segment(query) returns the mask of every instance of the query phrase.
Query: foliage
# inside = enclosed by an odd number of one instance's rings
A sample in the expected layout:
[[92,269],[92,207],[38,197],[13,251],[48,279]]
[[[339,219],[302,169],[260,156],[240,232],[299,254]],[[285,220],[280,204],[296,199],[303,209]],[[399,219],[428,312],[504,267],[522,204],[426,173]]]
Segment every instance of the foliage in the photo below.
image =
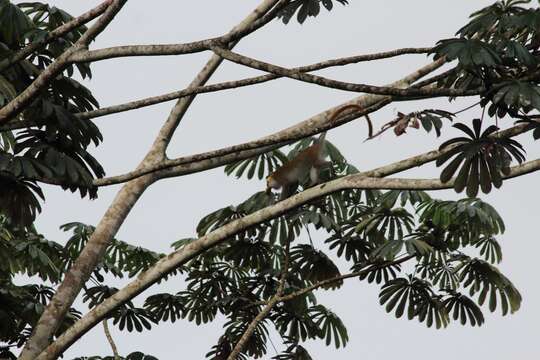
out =
[[[480,326],[485,322],[484,309],[506,315],[519,310],[522,299],[518,289],[494,266],[502,261],[502,248],[497,239],[505,230],[505,224],[495,208],[475,196],[500,187],[513,159],[522,164],[525,151],[518,141],[498,136],[495,124],[481,130],[485,115],[497,119],[505,116],[525,122],[535,138],[540,138],[540,127],[532,109],[540,110],[540,91],[537,84],[540,49],[540,12],[521,0],[504,0],[476,12],[454,38],[439,41],[432,51],[435,57],[455,61],[454,68],[436,81],[436,86],[446,89],[469,90],[479,95],[482,119],[472,119],[472,127],[460,122],[453,126],[468,135],[443,141],[438,166],[446,165],[440,175],[441,182],[451,182],[458,193],[466,189],[467,198],[453,201],[437,199],[424,191],[351,189],[339,191],[236,233],[231,233],[224,243],[206,250],[162,278],[182,273],[186,286],[173,294],[164,292],[149,295],[141,305],[128,300],[108,316],[121,331],[143,332],[162,322],[186,320],[202,326],[220,318],[225,320],[223,332],[206,356],[211,359],[225,359],[252,323],[254,329],[238,359],[267,358],[272,329],[281,337],[284,348],[274,359],[313,359],[302,342],[318,339],[339,349],[350,341],[345,321],[317,299],[315,289],[338,290],[347,277],[380,287],[379,302],[388,313],[440,329],[455,321],[463,325]],[[79,63],[66,67],[10,125],[17,130],[0,130],[0,357],[15,358],[12,349],[23,346],[62,277],[82,251],[95,227],[73,221],[61,227],[72,234],[65,245],[44,238],[32,225],[44,198],[41,183],[48,182],[93,198],[98,195],[92,180],[104,176],[104,170],[88,149],[104,140],[96,124],[77,115],[98,108],[98,102],[87,88],[72,78],[76,69],[82,78],[92,77],[89,64]],[[51,30],[73,19],[60,9],[37,2],[13,4],[7,0],[0,0],[0,107],[10,102],[84,33],[84,25],[43,46],[21,61],[5,66],[22,46],[44,39]],[[110,278],[136,277],[156,264],[166,255],[114,239],[84,288],[83,300],[91,309],[115,294],[117,289],[109,285]],[[222,207],[202,217],[195,230],[199,238],[277,202],[275,195],[259,191],[238,204]],[[225,166],[226,175],[261,180],[315,141],[311,138],[298,141],[287,153],[278,149]],[[443,120],[453,121],[458,115],[444,110],[430,109],[399,115],[390,125],[398,136],[411,126],[442,136]],[[319,15],[321,5],[331,11],[334,0],[292,0],[277,14],[286,25],[295,15],[299,23]],[[323,181],[358,173],[331,142],[324,141],[331,165],[322,172]],[[284,298],[271,308],[267,317],[255,323],[254,319],[282,286]],[[79,311],[72,308],[55,335],[61,334],[82,315]],[[176,250],[190,245],[195,239],[186,237],[171,244]],[[156,359],[139,351],[124,357],[131,360]],[[327,233],[323,244],[312,239],[311,230]],[[14,276],[26,275],[26,285],[15,285]],[[311,186],[307,178],[299,184],[299,192]],[[77,359],[112,359],[111,355]],[[335,0],[345,6],[347,0]]]
[[467,134],[469,138],[459,137],[448,140],[440,146],[440,150],[455,145],[448,151],[437,159],[436,165],[440,166],[455,155],[454,159],[449,163],[441,173],[440,178],[442,182],[448,182],[460,167],[457,177],[454,181],[454,190],[459,193],[466,188],[468,197],[475,197],[480,187],[484,193],[490,193],[493,184],[497,189],[501,186],[503,176],[510,174],[510,165],[512,158],[521,164],[525,159],[523,147],[516,141],[512,139],[493,136],[493,132],[497,131],[497,127],[493,125],[481,132],[481,119],[473,119],[473,130],[461,123],[453,125],[457,128]]
[[[32,227],[24,229],[17,228],[5,217],[0,216],[0,345],[4,357],[14,356],[9,348],[22,346],[26,341],[43,310],[55,293],[55,287],[81,250],[93,231],[93,227],[78,223],[65,224],[62,228],[66,231],[72,231],[73,235],[64,246],[46,239]],[[85,289],[83,300],[89,302],[89,307],[94,307],[113,294],[117,290],[103,284],[105,274],[121,277],[125,276],[132,277],[154,264],[162,255],[143,248],[133,246],[116,239],[107,251],[107,255],[102,263],[94,272],[91,281],[96,285]],[[134,306],[133,302],[128,302],[112,314],[113,324],[117,324],[119,328],[129,331],[142,331],[151,329],[153,323],[157,322],[152,311]],[[77,309],[71,309],[55,335],[61,334],[82,315]],[[24,286],[16,285],[13,278],[17,275],[24,275],[30,279]],[[132,353],[125,359],[140,359],[140,353]],[[31,281],[37,280],[38,284]]]
[[[41,210],[39,199],[44,199],[39,180],[60,184],[62,188],[80,192],[82,197],[89,195],[91,199],[97,197],[97,190],[92,184],[93,178],[104,176],[104,170],[98,162],[88,151],[89,144],[97,145],[103,140],[100,131],[92,121],[79,119],[76,114],[96,109],[99,105],[89,90],[73,78],[75,66],[83,78],[91,76],[89,64],[80,63],[67,67],[62,74],[55,78],[21,114],[10,122],[17,130],[0,130],[0,183],[5,190],[0,191],[0,211],[18,226],[29,226]],[[4,66],[16,52],[29,43],[43,40],[50,31],[74,18],[62,10],[39,2],[20,3],[16,5],[7,0],[1,0],[0,5],[0,87],[0,106],[5,105],[23,91],[49,65],[80,38],[86,27],[81,26],[41,47],[26,58],[11,65]]]
[[290,20],[296,12],[297,16],[297,21],[301,24],[309,17],[314,17],[318,16],[320,12],[321,4],[329,11],[331,11],[334,5],[334,1],[341,3],[342,5],[346,5],[348,2],[348,0],[291,0],[281,11],[278,15],[279,18],[281,18],[284,24],[288,24]]
[[[226,358],[265,303],[277,292],[289,243],[291,242],[284,292],[290,299],[273,307],[268,317],[256,323],[254,332],[239,357],[243,359],[265,357],[271,326],[283,337],[286,348],[276,359],[311,359],[308,350],[300,344],[309,339],[320,339],[337,347],[345,346],[349,339],[345,325],[338,315],[317,301],[313,289],[338,290],[343,281],[341,267],[335,263],[336,256],[350,264],[350,276],[381,286],[380,303],[398,318],[405,316],[411,320],[415,319],[429,327],[444,328],[452,321],[475,326],[484,324],[483,305],[491,311],[499,307],[503,315],[517,310],[522,298],[512,283],[492,265],[465,252],[472,245],[480,251],[478,255],[493,263],[500,262],[502,251],[494,236],[504,233],[504,223],[494,208],[479,199],[470,198],[454,201],[444,201],[431,198],[425,191],[400,191],[374,192],[365,198],[357,189],[331,194],[321,201],[306,204],[275,219],[230,236],[226,242],[198,256],[185,267],[187,288],[174,294],[161,293],[148,297],[144,305],[156,321],[186,319],[200,325],[213,321],[220,315],[227,318],[223,334],[207,355],[210,359]],[[204,236],[235,219],[239,219],[272,203],[272,196],[258,192],[243,202],[213,212],[202,218],[197,228],[198,236]],[[343,156],[334,156],[331,176],[346,176],[350,168]],[[310,236],[310,228],[326,231],[329,235],[325,246],[314,243]],[[310,144],[310,140],[304,140],[293,146],[288,159]],[[413,272],[409,273],[400,266],[401,261],[413,261]],[[194,239],[184,239],[174,243],[176,248],[188,245]],[[259,163],[258,157],[246,162]]]

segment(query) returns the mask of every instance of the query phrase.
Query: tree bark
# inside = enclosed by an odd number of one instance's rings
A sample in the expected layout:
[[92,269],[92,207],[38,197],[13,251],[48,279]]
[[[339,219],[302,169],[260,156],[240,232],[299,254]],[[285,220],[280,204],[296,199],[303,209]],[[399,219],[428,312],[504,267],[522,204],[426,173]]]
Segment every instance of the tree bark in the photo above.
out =
[[[126,183],[119,192],[101,220],[80,255],[66,274],[55,294],[46,308],[19,358],[20,360],[47,359],[56,359],[67,347],[58,346],[54,343],[48,347],[49,341],[67,312],[109,245],[132,208],[143,193],[156,179],[155,174],[149,174]],[[177,126],[193,99],[195,95],[179,100],[171,112],[148,153],[139,166],[144,168],[161,161],[165,158],[165,150]],[[246,19],[233,29],[235,33],[251,26],[258,19],[274,6],[279,0],[264,0]],[[197,76],[190,86],[200,86],[205,83],[221,62],[220,58],[214,55]]]

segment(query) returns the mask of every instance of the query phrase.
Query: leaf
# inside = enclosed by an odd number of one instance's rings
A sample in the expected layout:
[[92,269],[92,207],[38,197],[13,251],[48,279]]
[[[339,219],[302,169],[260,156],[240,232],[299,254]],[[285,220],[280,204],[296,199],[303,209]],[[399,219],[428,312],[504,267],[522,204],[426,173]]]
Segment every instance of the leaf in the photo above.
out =
[[[313,248],[311,245],[299,244],[291,249],[290,257],[293,268],[301,274],[304,279],[312,283],[316,283],[339,276],[340,273],[338,268],[326,254]],[[334,289],[340,287],[343,281],[336,281],[322,287],[326,289]]]
[[324,338],[327,346],[333,342],[336,348],[345,347],[349,339],[346,327],[344,325],[339,317],[333,312],[321,305],[315,305],[308,310],[309,315],[317,326],[321,329],[321,338]]
[[435,55],[435,59],[445,56],[450,60],[458,59],[459,63],[463,68],[474,69],[480,66],[494,67],[502,63],[502,59],[498,53],[491,44],[480,40],[474,39],[455,38],[438,41],[437,45],[432,51]]
[[460,122],[454,126],[467,134],[470,138],[459,137],[446,141],[439,148],[444,149],[451,145],[455,147],[450,149],[437,160],[436,165],[440,166],[451,159],[450,163],[443,169],[440,175],[441,182],[448,183],[458,170],[458,173],[454,181],[454,190],[459,193],[467,187],[467,196],[476,197],[479,187],[485,193],[489,193],[492,188],[491,184],[498,188],[502,185],[502,177],[509,174],[509,165],[512,160],[522,163],[525,159],[523,147],[513,139],[492,136],[497,129],[494,125],[481,132],[481,123],[480,119],[473,119],[473,130]]
[[297,13],[297,21],[302,25],[307,18],[308,17],[315,17],[319,15],[320,9],[320,3],[322,2],[323,6],[329,11],[331,11],[333,7],[333,1],[337,1],[343,5],[347,4],[349,2],[346,0],[293,0],[281,10],[278,14],[278,18],[281,18],[284,24],[288,24],[290,20]]

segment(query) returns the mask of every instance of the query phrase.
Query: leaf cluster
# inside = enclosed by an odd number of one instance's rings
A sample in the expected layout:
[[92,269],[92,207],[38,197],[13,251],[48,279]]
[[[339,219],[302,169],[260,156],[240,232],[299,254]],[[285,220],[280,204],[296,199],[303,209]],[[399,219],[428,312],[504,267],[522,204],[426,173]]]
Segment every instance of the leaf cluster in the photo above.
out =
[[[81,196],[97,197],[97,189],[91,184],[94,178],[104,176],[104,171],[100,164],[88,151],[90,145],[97,145],[103,140],[100,131],[92,121],[79,119],[75,114],[96,109],[99,105],[90,90],[72,78],[75,67],[83,78],[91,77],[90,64],[79,63],[66,67],[63,73],[52,80],[47,86],[21,114],[9,122],[15,124],[23,122],[22,129],[14,131],[6,130],[0,132],[0,182],[7,191],[0,192],[0,212],[8,217],[17,225],[30,225],[41,210],[40,201],[44,199],[43,193],[37,181],[53,181],[61,184],[61,188],[80,192]],[[60,9],[40,2],[32,2],[13,4],[8,0],[1,0],[0,5],[0,97],[0,106],[4,106],[24,90],[58,57],[78,40],[87,27],[81,26],[49,42],[25,58],[9,65],[12,58],[20,49],[29,44],[42,41],[47,38],[52,30],[72,20],[72,16]]]

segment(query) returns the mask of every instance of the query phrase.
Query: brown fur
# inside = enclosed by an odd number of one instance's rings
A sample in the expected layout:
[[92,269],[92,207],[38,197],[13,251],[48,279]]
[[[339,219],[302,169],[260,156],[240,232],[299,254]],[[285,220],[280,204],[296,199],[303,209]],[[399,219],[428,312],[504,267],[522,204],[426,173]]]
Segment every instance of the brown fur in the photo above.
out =
[[[277,169],[267,177],[267,192],[269,193],[272,188],[277,189],[282,187],[281,199],[289,197],[296,189],[299,183],[308,172],[313,183],[318,183],[317,171],[325,164],[324,141],[326,134],[326,130],[313,145],[301,151],[292,159]],[[330,117],[328,122],[333,123],[338,116],[347,110],[355,109],[359,111],[365,110],[361,106],[354,104],[349,104],[337,109]],[[370,138],[372,136],[373,128],[371,121],[367,113],[365,116],[368,123],[368,132]],[[316,171],[311,172],[312,168]]]

